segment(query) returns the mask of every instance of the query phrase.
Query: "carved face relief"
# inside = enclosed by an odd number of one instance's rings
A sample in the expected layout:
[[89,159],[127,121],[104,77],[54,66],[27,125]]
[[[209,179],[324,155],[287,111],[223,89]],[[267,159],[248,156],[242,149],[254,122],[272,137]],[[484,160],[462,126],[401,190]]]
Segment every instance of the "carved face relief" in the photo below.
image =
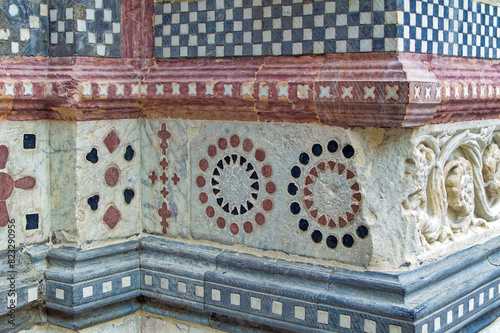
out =
[[489,144],[486,149],[483,156],[483,175],[484,181],[486,185],[486,191],[490,197],[497,199],[496,198],[500,197],[500,148],[495,144]]
[[444,170],[445,176],[445,183],[449,208],[453,210],[459,217],[466,217],[474,210],[474,191],[472,166],[470,162],[461,156],[459,158],[446,163]]

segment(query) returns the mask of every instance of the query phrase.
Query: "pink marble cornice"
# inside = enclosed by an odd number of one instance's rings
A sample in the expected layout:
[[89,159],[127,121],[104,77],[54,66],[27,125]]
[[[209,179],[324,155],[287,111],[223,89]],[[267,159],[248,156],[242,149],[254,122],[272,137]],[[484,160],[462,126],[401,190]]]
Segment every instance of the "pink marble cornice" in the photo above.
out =
[[0,110],[2,118],[10,120],[54,119],[91,120],[141,117],[289,122],[347,126],[408,127],[437,123],[498,118],[500,114],[500,61],[447,58],[438,56],[403,53],[373,53],[369,54],[340,54],[319,56],[243,58],[237,59],[163,60],[75,58],[32,58],[16,59],[0,58]]

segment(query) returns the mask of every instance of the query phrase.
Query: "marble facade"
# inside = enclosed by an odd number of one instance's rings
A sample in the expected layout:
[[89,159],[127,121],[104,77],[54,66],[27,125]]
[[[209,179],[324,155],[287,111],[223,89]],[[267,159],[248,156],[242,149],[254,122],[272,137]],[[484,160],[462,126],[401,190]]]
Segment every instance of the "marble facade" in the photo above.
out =
[[0,25],[0,248],[2,254],[0,292],[0,331],[52,332],[64,329],[85,332],[176,330],[199,332],[474,332],[495,327],[500,301],[499,241],[500,233],[500,63],[497,44],[500,33],[497,4],[471,1],[270,1],[147,1],[139,5],[133,1],[8,1],[1,4]]

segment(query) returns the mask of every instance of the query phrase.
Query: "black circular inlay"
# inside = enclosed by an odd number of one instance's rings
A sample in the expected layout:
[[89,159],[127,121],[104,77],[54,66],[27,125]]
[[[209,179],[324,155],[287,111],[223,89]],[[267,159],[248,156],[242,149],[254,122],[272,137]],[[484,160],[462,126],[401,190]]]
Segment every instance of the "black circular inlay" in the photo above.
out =
[[314,156],[319,156],[321,155],[323,151],[323,147],[319,144],[314,144],[312,147],[312,152]]
[[355,153],[354,148],[350,145],[346,145],[342,150],[343,153],[346,158],[351,158],[354,154]]
[[309,222],[305,219],[301,219],[299,222],[299,229],[303,231],[307,231],[309,227]]
[[289,183],[288,188],[288,193],[293,196],[295,196],[297,194],[298,188],[296,184],[294,183]]
[[335,249],[337,247],[338,243],[338,241],[336,237],[332,235],[331,235],[327,237],[326,242],[327,246],[332,249]]
[[309,163],[310,159],[309,155],[306,153],[304,152],[300,154],[299,158],[299,162],[304,165],[307,165]]
[[92,148],[90,152],[86,155],[86,159],[90,162],[94,164],[98,162],[98,152],[96,148]]
[[124,155],[124,159],[128,161],[130,161],[134,158],[135,152],[131,145],[128,145],[126,149],[126,151]]
[[323,237],[322,233],[318,230],[316,230],[312,232],[311,236],[312,240],[316,243],[320,243],[321,242]]
[[296,202],[292,202],[290,206],[290,212],[291,210],[292,214],[297,215],[297,214],[300,213],[300,209],[301,211],[300,205]]
[[342,242],[344,246],[349,248],[353,246],[354,242],[354,237],[349,234],[343,235]]
[[301,170],[299,166],[294,166],[293,168],[292,166],[291,173],[292,177],[297,178],[299,178],[301,174]]
[[338,149],[338,144],[335,140],[331,140],[331,142],[330,140],[327,146],[328,151],[332,153],[336,152]]
[[366,238],[368,236],[369,232],[367,227],[363,225],[362,225],[358,227],[356,231],[357,235],[361,238]]

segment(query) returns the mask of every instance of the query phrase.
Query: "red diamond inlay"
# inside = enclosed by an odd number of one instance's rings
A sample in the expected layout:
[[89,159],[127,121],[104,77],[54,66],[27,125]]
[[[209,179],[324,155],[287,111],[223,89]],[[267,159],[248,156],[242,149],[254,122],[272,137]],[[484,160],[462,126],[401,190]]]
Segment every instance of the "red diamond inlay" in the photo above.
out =
[[107,210],[103,217],[104,222],[112,229],[116,226],[119,221],[121,217],[121,213],[120,212],[116,207],[112,206],[110,206]]
[[112,130],[106,137],[103,141],[109,152],[112,153],[114,152],[120,143],[120,140],[118,136],[114,130]]

